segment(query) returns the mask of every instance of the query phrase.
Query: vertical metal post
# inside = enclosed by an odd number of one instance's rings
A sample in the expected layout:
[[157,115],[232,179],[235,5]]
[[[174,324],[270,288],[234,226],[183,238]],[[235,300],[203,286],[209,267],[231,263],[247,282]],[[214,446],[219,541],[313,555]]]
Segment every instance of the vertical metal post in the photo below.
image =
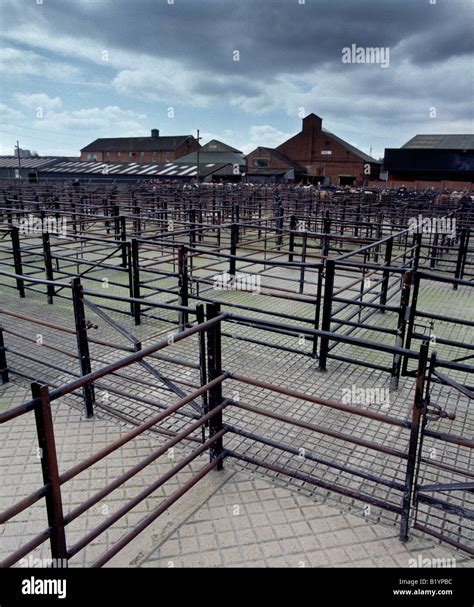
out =
[[0,372],[2,380],[2,384],[8,383],[9,379],[8,366],[6,356],[5,346],[4,342],[3,329],[4,328],[0,327]]
[[258,206],[258,238],[260,241],[261,237],[261,229],[262,209],[262,204],[261,197],[259,197]]
[[[79,277],[75,277],[72,281],[72,294],[75,320],[78,351],[82,375],[88,375],[91,371],[91,363],[89,349],[85,312],[83,298],[83,289]],[[94,388],[93,384],[89,384],[83,387],[83,395],[87,418],[92,417],[94,413],[93,408],[95,397]]]
[[[104,226],[107,234],[108,236],[110,233],[110,222],[108,218],[109,216],[109,212],[108,199],[104,197],[103,202]],[[74,230],[76,233],[75,224],[75,219],[74,222]]]
[[[134,290],[133,285],[133,280],[132,259],[131,242],[127,242],[127,266],[128,270],[127,272],[128,276],[129,292],[129,297],[133,299],[133,294]],[[130,313],[133,317],[135,314],[135,306],[134,302],[130,302]]]
[[113,205],[112,210],[114,218],[114,237],[116,241],[120,240],[120,229],[119,210],[119,206],[117,205]]
[[60,203],[58,197],[55,197],[54,202],[54,207],[56,211],[55,216],[55,218],[58,225],[60,221]]
[[307,239],[308,235],[306,231],[303,233],[302,240],[301,264],[300,268],[299,289],[299,294],[302,294],[304,290],[305,270],[306,257],[307,249]]
[[400,533],[399,537],[402,542],[408,541],[408,532],[411,500],[413,492],[413,485],[417,459],[420,422],[424,404],[424,388],[429,346],[428,342],[423,342],[420,351],[416,381],[414,402],[413,406],[407,464],[403,497],[402,502],[402,507]]
[[354,233],[355,237],[359,235],[359,227],[361,216],[361,205],[360,200],[357,207],[356,219],[356,223]]
[[326,214],[324,218],[323,224],[323,228],[324,236],[322,240],[321,254],[326,257],[328,256],[329,252],[330,239],[329,236],[331,229],[331,221],[329,211],[326,211]]
[[[467,244],[469,240],[469,228],[463,228],[461,232],[458,253],[456,264],[455,274],[455,278],[458,279],[462,278],[468,248]],[[454,291],[458,289],[458,285],[454,283],[453,287]]]
[[223,212],[219,211],[217,213],[217,220],[218,224],[217,231],[217,245],[220,250],[221,242],[221,231],[222,217],[222,213]]
[[[367,266],[366,268],[367,260],[367,249],[364,252],[364,260],[360,267],[361,267],[362,271],[362,276],[360,282],[359,296],[358,317],[358,323],[361,323],[362,314],[363,306],[363,302],[364,290],[366,285],[366,281],[365,277],[367,272]],[[370,287],[368,287],[368,288],[370,292]],[[370,277],[369,282],[370,284]]]
[[[404,348],[405,335],[408,318],[407,314],[409,311],[410,289],[412,280],[413,271],[409,271],[404,273],[402,277],[402,285],[399,311],[397,332],[395,345],[400,348]],[[391,373],[391,388],[396,390],[398,387],[401,368],[402,358],[402,354],[394,354]]]
[[50,542],[52,558],[56,560],[58,566],[67,567],[67,553],[62,503],[57,456],[48,388],[32,382],[31,387],[33,398],[38,398],[42,401],[35,407],[35,415],[38,439],[39,453],[41,461],[43,480],[44,485],[48,487],[45,497],[48,522],[51,532]]
[[[407,327],[406,337],[405,342],[405,348],[410,350],[413,333],[414,325],[416,316],[417,306],[417,302],[419,291],[421,278],[419,273],[416,270],[413,274],[413,290],[412,294],[411,303],[409,307],[409,317]],[[405,375],[408,369],[408,356],[405,356],[403,362],[402,373]]]
[[190,209],[189,212],[190,221],[189,242],[190,247],[193,248],[196,242],[196,210],[194,209]]
[[[18,276],[23,274],[21,253],[19,233],[19,227],[11,227],[11,237],[12,245],[13,257],[15,272]],[[17,289],[21,298],[25,298],[25,291],[24,280],[21,278],[17,278],[16,281]]]
[[121,251],[122,260],[121,265],[123,268],[127,268],[127,245],[126,224],[126,220],[125,216],[121,216],[117,219],[119,219],[120,231]]
[[[384,213],[380,212],[378,218],[378,220],[376,228],[376,240],[380,240],[382,238],[383,230],[383,214]],[[374,263],[378,263],[379,252],[380,250],[380,246],[378,243],[374,249],[374,254],[373,259]]]
[[235,219],[234,223],[237,224],[236,237],[236,244],[240,243],[239,242],[239,231],[238,227],[240,223],[240,207],[237,203],[235,206]]
[[[206,348],[206,335],[203,331],[199,333],[199,357],[200,373],[201,387],[207,383]],[[196,319],[198,324],[202,324],[205,320],[204,305],[199,303],[196,307]],[[208,412],[208,397],[207,392],[204,392],[202,396],[203,410],[203,416]],[[205,426],[209,426],[207,422]]]
[[[48,232],[43,232],[42,236],[44,261],[46,277],[49,282],[54,280],[52,259],[50,241],[50,236]],[[47,288],[47,295],[48,303],[52,305],[55,292],[54,285],[48,283]]]
[[463,255],[461,265],[459,278],[464,280],[464,273],[467,260],[467,256],[469,249],[470,233],[471,229],[472,228],[469,227],[465,228],[465,240],[463,250]]
[[281,200],[277,209],[277,249],[280,250],[283,244],[283,240],[284,218],[284,209]]
[[[188,306],[188,281],[186,248],[182,245],[178,245],[178,302],[180,306]],[[179,311],[179,325],[180,331],[184,331],[188,322],[188,311]]]
[[[131,239],[131,260],[130,264],[131,268],[132,286],[132,297],[138,299],[140,298],[140,279],[139,256],[139,242],[135,239]],[[133,305],[133,313],[136,326],[141,324],[141,304],[136,302]]]
[[414,236],[414,240],[413,244],[414,248],[414,252],[412,254],[412,269],[416,271],[418,269],[420,260],[422,243],[423,239],[423,232],[417,232]]
[[[389,284],[390,270],[386,269],[383,272],[383,276],[381,285],[380,304],[381,305],[385,306],[387,301],[387,296]],[[390,267],[391,263],[393,244],[393,237],[390,237],[386,243],[385,256],[385,260],[384,264],[386,267]],[[380,311],[382,314],[386,311],[382,308]]]
[[[221,322],[208,329],[207,333],[208,337],[208,372],[209,382],[217,377],[222,373],[221,350]],[[209,390],[208,405],[210,411],[222,403],[222,384],[220,383]],[[209,422],[209,436],[211,437],[222,430],[222,410],[213,416]],[[210,459],[211,461],[220,456],[223,450],[223,442],[222,437],[210,447]],[[207,305],[207,321],[219,315],[220,311],[220,305],[216,303]],[[222,459],[217,465],[217,470],[222,470],[223,464]]]
[[[237,251],[238,235],[239,226],[235,223],[231,225],[230,244],[230,255],[235,256]],[[235,257],[231,257],[229,267],[229,273],[234,276],[236,272],[236,261]]]
[[136,203],[135,202],[134,210],[134,214],[135,218],[134,221],[134,225],[135,235],[139,237],[140,235],[141,237],[141,222],[140,215],[141,211],[140,206]]
[[289,252],[288,261],[293,263],[294,253],[295,232],[296,230],[296,217],[295,215],[291,215],[290,219],[290,223],[289,248]]
[[[332,259],[325,259],[325,274],[324,297],[323,308],[322,327],[321,325],[322,331],[330,332],[332,308],[332,301],[334,285],[335,265],[335,261]],[[319,369],[322,371],[326,371],[327,363],[327,358],[329,347],[329,338],[326,336],[322,336],[320,342],[320,350]]]
[[199,242],[203,242],[204,233],[203,220],[203,216],[202,201],[199,202],[199,207],[197,212],[198,216],[198,223],[200,224],[198,232],[198,238]]
[[[319,329],[320,318],[321,304],[321,299],[323,279],[323,264],[320,264],[318,268],[318,273],[317,290],[315,310],[315,316],[314,329],[317,330]],[[313,348],[312,353],[315,358],[317,354],[318,336],[314,334],[313,339]]]
[[432,250],[431,251],[430,268],[435,268],[437,262],[438,254],[438,249],[439,235],[437,231],[434,235],[433,242]]

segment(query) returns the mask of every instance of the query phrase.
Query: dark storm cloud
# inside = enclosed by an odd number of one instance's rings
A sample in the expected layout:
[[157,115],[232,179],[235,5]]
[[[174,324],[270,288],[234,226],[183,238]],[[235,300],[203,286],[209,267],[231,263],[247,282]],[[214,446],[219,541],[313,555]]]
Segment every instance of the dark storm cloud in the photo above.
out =
[[[166,0],[70,0],[46,0],[42,10],[51,28],[63,34],[76,35],[80,33],[107,46],[184,62],[190,68],[211,70],[218,74],[258,74],[261,79],[280,73],[301,73],[326,64],[333,69],[342,70],[341,49],[354,43],[361,46],[399,47],[398,60],[406,59],[415,64],[430,63],[464,55],[474,50],[471,27],[474,10],[471,0],[438,0],[434,6],[427,0],[306,0],[305,4],[299,4],[298,0],[175,0],[173,5]],[[26,5],[33,21],[39,12],[32,2],[17,1],[13,6],[12,21],[24,23]],[[240,50],[240,62],[231,61],[233,50]]]
[[[208,116],[208,131],[214,131],[216,107],[233,117],[240,134],[253,123],[257,144],[264,131],[272,144],[288,135],[290,121],[312,111],[324,116],[325,126],[352,138],[360,145],[398,145],[418,131],[465,132],[472,130],[473,63],[474,43],[471,30],[474,13],[474,0],[304,0],[221,0],[141,0],[43,0],[41,7],[33,0],[2,0],[3,33],[11,56],[17,56],[26,66],[18,73],[40,73],[45,79],[67,67],[78,71],[77,80],[106,89],[116,104],[148,103],[151,112],[171,106],[185,108],[183,115],[192,116],[195,108]],[[390,48],[390,66],[342,63],[342,49],[352,46]],[[98,108],[101,103],[88,89],[87,100]],[[18,80],[25,93],[35,92],[27,81]],[[100,58],[104,50],[110,53],[110,62]],[[239,51],[239,61],[233,61],[233,51]],[[54,89],[54,96],[64,97],[61,90]],[[252,134],[253,125],[242,140]]]

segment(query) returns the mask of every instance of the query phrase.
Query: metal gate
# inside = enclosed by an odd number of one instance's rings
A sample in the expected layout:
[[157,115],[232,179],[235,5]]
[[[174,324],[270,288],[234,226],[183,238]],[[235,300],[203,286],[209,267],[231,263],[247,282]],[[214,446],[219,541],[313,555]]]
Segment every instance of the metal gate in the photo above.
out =
[[[431,355],[424,390],[424,396],[421,409],[421,419],[413,497],[414,515],[413,527],[470,554],[474,554],[474,442],[469,436],[469,407],[473,406],[474,392],[471,388],[459,383],[436,368],[436,352]],[[435,400],[441,401],[442,386],[450,386],[449,399],[446,410]],[[457,428],[463,428],[462,436],[444,431],[455,419]]]

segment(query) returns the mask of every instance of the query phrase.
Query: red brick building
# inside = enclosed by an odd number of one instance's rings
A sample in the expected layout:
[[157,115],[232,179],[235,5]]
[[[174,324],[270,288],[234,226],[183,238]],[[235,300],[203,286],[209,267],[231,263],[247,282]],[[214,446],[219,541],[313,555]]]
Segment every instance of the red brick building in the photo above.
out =
[[295,179],[302,178],[311,183],[330,183],[338,185],[359,185],[379,178],[381,163],[342,139],[322,128],[322,119],[312,113],[303,119],[301,132],[292,137],[273,150],[260,147],[248,154],[247,159],[247,171],[250,176],[256,168],[261,174],[265,169],[272,170],[282,168],[282,157],[286,158],[286,167],[291,162],[304,168],[304,176],[296,170]]
[[199,143],[192,135],[172,136],[160,136],[158,129],[152,129],[150,137],[99,138],[82,149],[80,158],[82,161],[151,163],[171,162],[198,149]]

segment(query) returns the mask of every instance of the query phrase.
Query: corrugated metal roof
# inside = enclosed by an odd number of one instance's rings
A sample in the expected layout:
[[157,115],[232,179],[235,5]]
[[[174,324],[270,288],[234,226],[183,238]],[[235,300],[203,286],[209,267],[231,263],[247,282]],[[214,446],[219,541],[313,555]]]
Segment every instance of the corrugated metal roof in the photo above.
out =
[[[20,158],[21,166],[23,168],[36,168],[48,165],[59,161],[62,158],[54,157],[34,157],[32,158]],[[18,158],[14,156],[0,156],[0,168],[18,168]]]
[[432,149],[465,150],[474,150],[474,134],[421,134],[415,136],[405,144],[401,148],[418,149]]
[[[145,163],[114,163],[92,162],[59,162],[59,163],[45,169],[45,172],[60,173],[64,173],[118,175],[129,175],[151,177],[158,176],[197,177],[197,164],[187,163],[188,164],[168,163],[153,164]],[[213,173],[226,166],[229,163],[208,163],[206,164],[200,164],[200,175],[205,176]]]
[[133,152],[148,151],[170,151],[175,149],[188,139],[194,139],[192,135],[183,135],[181,136],[138,137],[106,138],[101,138],[97,139],[81,149],[81,152],[105,151],[104,152],[120,151],[124,152],[129,151]]

